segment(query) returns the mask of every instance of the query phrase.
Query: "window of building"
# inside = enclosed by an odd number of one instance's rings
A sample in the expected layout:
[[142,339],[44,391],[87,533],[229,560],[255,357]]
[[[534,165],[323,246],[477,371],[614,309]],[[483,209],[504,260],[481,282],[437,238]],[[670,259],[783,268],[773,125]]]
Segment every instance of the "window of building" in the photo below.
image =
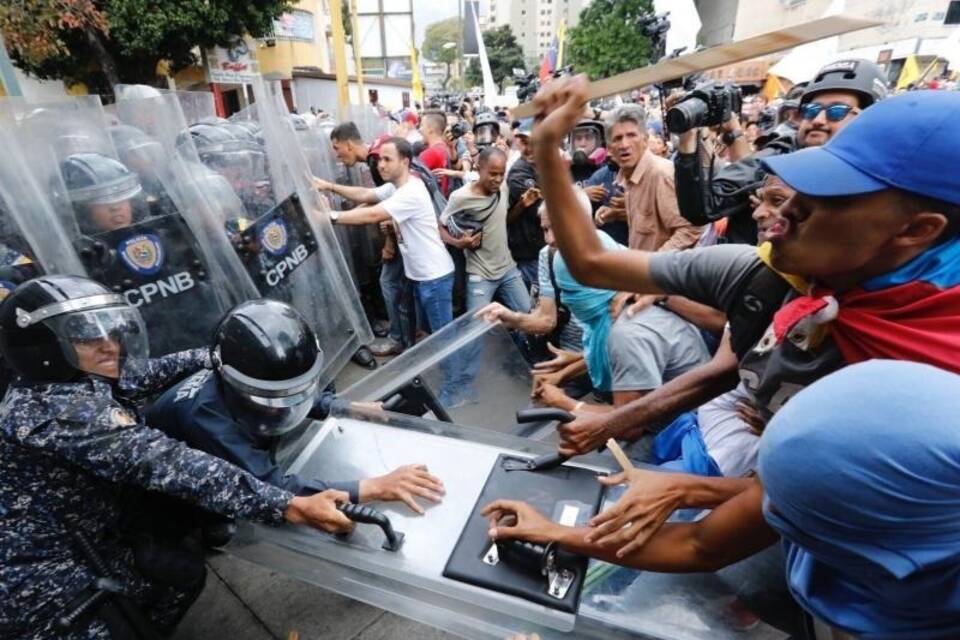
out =
[[921,22],[926,20],[928,16],[927,12],[923,12],[916,14],[914,22]]
[[937,12],[933,14],[932,20],[937,22],[941,22],[943,21],[946,14],[945,13],[945,12],[940,11],[942,12]]
[[953,0],[949,3],[943,23],[946,24],[960,24],[960,0]]

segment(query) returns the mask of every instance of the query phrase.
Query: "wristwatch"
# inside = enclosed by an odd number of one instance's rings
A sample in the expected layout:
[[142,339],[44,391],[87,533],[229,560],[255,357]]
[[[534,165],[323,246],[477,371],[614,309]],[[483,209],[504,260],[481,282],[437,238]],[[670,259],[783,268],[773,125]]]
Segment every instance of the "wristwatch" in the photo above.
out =
[[729,146],[733,144],[735,140],[743,136],[744,134],[742,129],[738,129],[733,131],[727,131],[722,134],[721,137],[722,142],[727,146]]
[[336,224],[338,220],[340,211],[331,211],[329,215],[330,220],[332,224]]

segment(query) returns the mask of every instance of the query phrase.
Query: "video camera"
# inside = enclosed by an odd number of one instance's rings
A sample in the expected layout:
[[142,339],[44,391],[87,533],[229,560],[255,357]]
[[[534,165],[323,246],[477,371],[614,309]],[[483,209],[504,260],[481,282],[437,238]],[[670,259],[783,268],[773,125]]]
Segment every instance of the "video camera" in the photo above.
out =
[[742,95],[740,89],[730,83],[718,83],[709,81],[699,85],[667,111],[666,124],[669,131],[675,134],[682,134],[694,128],[719,125],[728,120],[733,113],[739,114],[742,104]]
[[514,77],[517,87],[517,97],[519,102],[525,102],[533,98],[536,94],[540,87],[539,79],[537,73],[526,73],[521,69],[513,69]]

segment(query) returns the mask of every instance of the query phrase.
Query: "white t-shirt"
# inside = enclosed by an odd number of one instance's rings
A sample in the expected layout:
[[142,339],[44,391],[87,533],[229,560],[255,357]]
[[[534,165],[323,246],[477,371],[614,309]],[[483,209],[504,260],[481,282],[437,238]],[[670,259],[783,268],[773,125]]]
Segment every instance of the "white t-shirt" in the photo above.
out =
[[373,190],[381,203],[396,223],[398,243],[407,277],[415,281],[427,281],[446,276],[454,271],[454,264],[440,236],[437,219],[429,193],[421,180],[415,176],[411,176],[400,189],[391,183],[387,183]]

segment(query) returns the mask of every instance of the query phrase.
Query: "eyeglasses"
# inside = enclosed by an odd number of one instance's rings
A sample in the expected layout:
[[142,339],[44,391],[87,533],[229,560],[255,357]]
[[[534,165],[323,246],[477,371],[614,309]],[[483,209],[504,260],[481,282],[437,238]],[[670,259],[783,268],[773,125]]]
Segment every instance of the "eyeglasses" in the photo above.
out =
[[825,111],[826,119],[831,122],[837,122],[842,121],[845,117],[852,112],[859,113],[860,110],[843,103],[835,103],[828,105],[824,105],[819,103],[812,102],[804,104],[800,108],[800,113],[803,120],[813,120],[823,111]]

